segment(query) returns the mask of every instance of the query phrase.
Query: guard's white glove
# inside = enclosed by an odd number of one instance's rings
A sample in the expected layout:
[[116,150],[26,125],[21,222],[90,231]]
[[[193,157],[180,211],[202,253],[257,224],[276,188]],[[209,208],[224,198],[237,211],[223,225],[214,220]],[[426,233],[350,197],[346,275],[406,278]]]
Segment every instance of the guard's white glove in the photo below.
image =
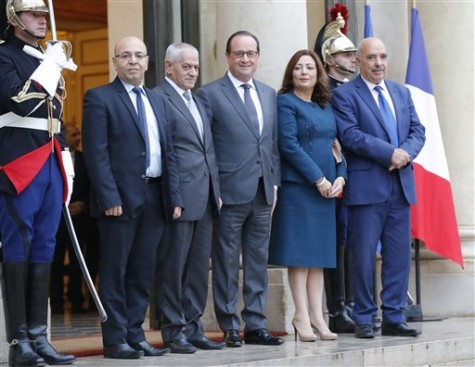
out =
[[74,170],[73,162],[72,161],[71,154],[69,150],[65,150],[61,152],[62,154],[63,167],[66,174],[67,182],[67,195],[65,204],[68,206],[70,202],[73,188],[73,180],[75,175]]
[[77,65],[72,60],[67,58],[62,42],[48,42],[45,54],[30,46],[25,45],[23,49],[24,52],[41,60],[41,63],[31,76],[30,79],[36,81],[41,84],[51,97],[55,96],[61,74],[63,68],[74,71],[77,69]]

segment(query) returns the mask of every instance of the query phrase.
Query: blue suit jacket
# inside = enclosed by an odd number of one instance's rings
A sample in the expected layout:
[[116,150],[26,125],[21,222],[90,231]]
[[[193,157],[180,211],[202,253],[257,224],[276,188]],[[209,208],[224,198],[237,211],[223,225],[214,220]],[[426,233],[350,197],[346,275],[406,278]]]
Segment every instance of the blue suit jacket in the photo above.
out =
[[[333,104],[336,117],[339,138],[345,151],[348,165],[348,184],[345,189],[344,200],[344,205],[361,205],[379,203],[389,199],[391,187],[391,174],[389,170],[392,155],[395,148],[389,141],[389,135],[380,111],[369,89],[359,75],[356,79],[333,90]],[[384,80],[393,101],[396,115],[399,143],[399,147],[409,153],[412,160],[416,157],[422,148],[425,141],[424,128],[420,123],[409,91],[406,87],[390,81]],[[410,203],[416,203],[413,168],[411,163],[399,170],[399,175],[406,200]]]
[[[146,168],[145,141],[141,131],[136,111],[130,98],[120,79],[116,78],[111,84],[88,90],[84,98],[83,127],[83,152],[92,187],[91,214],[96,217],[102,215],[106,209],[122,205],[125,218],[137,217],[146,201],[145,185],[144,180]],[[178,185],[178,176],[176,168],[169,123],[163,98],[148,88],[144,88],[158,121],[162,162],[162,185],[165,203],[166,217],[171,218],[173,208],[177,206],[183,207]]]

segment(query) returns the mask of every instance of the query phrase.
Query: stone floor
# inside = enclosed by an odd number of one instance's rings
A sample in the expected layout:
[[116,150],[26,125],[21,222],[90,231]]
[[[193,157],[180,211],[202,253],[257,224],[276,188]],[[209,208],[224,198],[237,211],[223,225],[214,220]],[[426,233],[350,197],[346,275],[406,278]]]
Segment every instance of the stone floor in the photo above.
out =
[[[168,354],[164,356],[151,358],[146,357],[138,360],[119,360],[105,359],[100,355],[96,355],[101,352],[100,324],[95,314],[75,316],[69,315],[52,317],[52,342],[60,351],[68,351],[75,348],[82,342],[89,342],[82,347],[85,353],[77,353],[84,356],[77,359],[77,366],[91,367],[110,366],[119,367],[142,366],[188,366],[192,367],[209,366],[323,366],[466,366],[475,366],[474,341],[474,318],[452,318],[436,321],[426,321],[409,325],[423,329],[422,335],[416,338],[385,337],[379,336],[371,340],[356,339],[352,335],[340,334],[337,341],[319,341],[308,343],[294,342],[294,335],[288,335],[284,337],[286,341],[284,345],[275,347],[244,345],[240,348],[228,348],[218,351],[200,351],[190,355]],[[159,345],[161,340],[158,331],[147,331],[147,337],[154,344]],[[209,333],[209,337],[216,338],[218,333]]]

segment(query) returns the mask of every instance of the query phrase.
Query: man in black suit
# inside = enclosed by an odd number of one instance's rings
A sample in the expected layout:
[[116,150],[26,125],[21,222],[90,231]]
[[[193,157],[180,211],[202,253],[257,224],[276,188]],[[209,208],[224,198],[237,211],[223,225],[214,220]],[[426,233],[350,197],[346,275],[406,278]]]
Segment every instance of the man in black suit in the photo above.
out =
[[148,67],[147,48],[141,40],[135,37],[125,37],[115,45],[113,62],[118,75],[112,83],[87,91],[84,101],[83,126],[83,143],[85,160],[92,186],[91,214],[96,217],[100,236],[101,266],[99,276],[99,293],[109,318],[102,326],[104,358],[132,359],[147,356],[159,356],[170,350],[154,348],[146,342],[142,327],[149,301],[149,292],[155,264],[155,254],[164,229],[165,219],[179,219],[183,205],[180,194],[171,137],[164,99],[143,86],[144,75]]
[[164,238],[158,251],[157,269],[159,273],[158,280],[157,304],[162,317],[161,330],[163,340],[173,353],[192,353],[199,349],[222,349],[225,343],[212,341],[206,338],[200,318],[204,312],[207,300],[209,269],[214,215],[218,214],[219,200],[218,167],[215,154],[209,116],[201,102],[193,96],[190,90],[194,87],[199,73],[199,54],[197,49],[187,43],[174,43],[167,48],[165,60],[165,80],[155,90],[166,98],[169,109],[177,168],[180,179],[180,191],[186,208],[179,220],[167,224]]

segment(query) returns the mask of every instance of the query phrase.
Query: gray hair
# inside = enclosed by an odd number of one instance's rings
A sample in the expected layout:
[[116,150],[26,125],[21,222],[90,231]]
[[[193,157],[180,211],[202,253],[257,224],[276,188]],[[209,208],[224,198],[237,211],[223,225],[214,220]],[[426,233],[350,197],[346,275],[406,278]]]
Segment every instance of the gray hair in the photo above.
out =
[[181,60],[182,54],[184,51],[189,50],[196,52],[197,54],[199,53],[197,49],[192,45],[187,43],[177,42],[168,46],[166,52],[165,56],[165,60],[169,60],[170,62],[175,63],[179,62]]

